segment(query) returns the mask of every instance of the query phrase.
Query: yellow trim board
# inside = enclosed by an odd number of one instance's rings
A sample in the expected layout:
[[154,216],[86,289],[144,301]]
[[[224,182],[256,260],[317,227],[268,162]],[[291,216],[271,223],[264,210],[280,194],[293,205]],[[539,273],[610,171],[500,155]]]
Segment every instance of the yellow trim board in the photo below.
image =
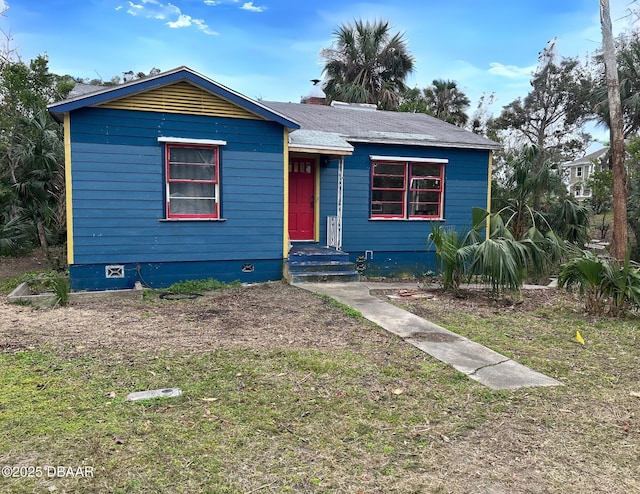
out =
[[65,169],[65,197],[67,232],[67,261],[70,266],[74,263],[74,248],[73,225],[72,180],[71,145],[71,135],[70,114],[65,112],[63,125],[64,139]]
[[315,222],[314,231],[314,241],[319,243],[320,235],[320,157],[316,155],[315,160],[315,174],[314,181],[315,179],[314,190],[314,224]]

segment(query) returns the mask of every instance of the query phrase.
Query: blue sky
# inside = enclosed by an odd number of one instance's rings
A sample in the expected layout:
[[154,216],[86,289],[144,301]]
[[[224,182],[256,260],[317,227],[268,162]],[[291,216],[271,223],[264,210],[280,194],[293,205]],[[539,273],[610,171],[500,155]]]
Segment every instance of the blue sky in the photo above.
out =
[[[475,105],[482,94],[495,94],[494,113],[517,97],[526,95],[530,88],[529,81],[539,53],[551,39],[557,38],[556,49],[560,56],[583,56],[597,49],[601,42],[598,0],[499,0],[491,2],[476,0],[374,0],[363,2],[344,0],[125,0],[0,0],[0,6],[8,7],[0,21],[0,28],[14,39],[12,44],[25,62],[41,53],[49,56],[51,72],[92,79],[102,77],[105,81],[128,70],[148,72],[153,67],[166,70],[185,65],[251,98],[296,102],[311,89],[310,80],[321,76],[322,68],[319,51],[331,44],[333,32],[337,26],[355,20],[388,20],[396,32],[403,32],[416,62],[416,70],[408,81],[410,86],[424,87],[437,78],[455,80]],[[610,0],[615,33],[629,26],[628,10],[632,0]]]

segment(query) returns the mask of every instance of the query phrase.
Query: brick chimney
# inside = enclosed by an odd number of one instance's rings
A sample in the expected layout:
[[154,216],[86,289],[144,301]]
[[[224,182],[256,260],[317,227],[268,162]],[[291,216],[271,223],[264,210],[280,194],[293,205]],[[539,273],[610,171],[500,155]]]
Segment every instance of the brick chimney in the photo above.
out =
[[322,89],[321,84],[320,85],[321,80],[317,79],[310,80],[313,84],[313,85],[309,93],[306,97],[301,97],[301,103],[307,104],[320,105],[326,105],[326,96]]

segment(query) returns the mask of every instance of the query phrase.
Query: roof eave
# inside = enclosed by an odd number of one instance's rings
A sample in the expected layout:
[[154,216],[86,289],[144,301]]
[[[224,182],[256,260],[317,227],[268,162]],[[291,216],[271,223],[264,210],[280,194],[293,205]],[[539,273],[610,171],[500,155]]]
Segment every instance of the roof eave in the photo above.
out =
[[349,156],[353,154],[353,147],[349,148],[341,148],[329,146],[309,145],[295,145],[289,144],[289,151],[294,152],[310,154],[328,154],[342,156]]
[[150,77],[134,81],[77,97],[70,100],[66,100],[48,105],[48,109],[57,121],[61,122],[61,116],[71,111],[88,106],[94,106],[125,97],[136,93],[150,90],[180,81],[187,81],[193,83],[214,94],[251,112],[268,120],[274,121],[290,129],[299,129],[300,125],[284,115],[262,104],[205,77],[186,67],[179,68]]
[[438,141],[432,140],[427,141],[419,140],[385,139],[376,138],[356,137],[344,136],[344,139],[351,142],[378,144],[406,145],[424,147],[433,147],[454,148],[467,149],[490,150],[499,150],[502,146],[496,143],[494,144],[489,143],[485,144]]

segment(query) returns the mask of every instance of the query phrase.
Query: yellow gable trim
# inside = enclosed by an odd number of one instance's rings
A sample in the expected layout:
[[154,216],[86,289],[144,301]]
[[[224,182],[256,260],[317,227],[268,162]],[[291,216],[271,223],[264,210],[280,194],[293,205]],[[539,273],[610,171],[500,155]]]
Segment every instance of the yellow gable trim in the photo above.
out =
[[242,108],[187,82],[182,81],[166,86],[147,91],[99,105],[103,108],[174,113],[249,119],[260,119],[262,118]]

